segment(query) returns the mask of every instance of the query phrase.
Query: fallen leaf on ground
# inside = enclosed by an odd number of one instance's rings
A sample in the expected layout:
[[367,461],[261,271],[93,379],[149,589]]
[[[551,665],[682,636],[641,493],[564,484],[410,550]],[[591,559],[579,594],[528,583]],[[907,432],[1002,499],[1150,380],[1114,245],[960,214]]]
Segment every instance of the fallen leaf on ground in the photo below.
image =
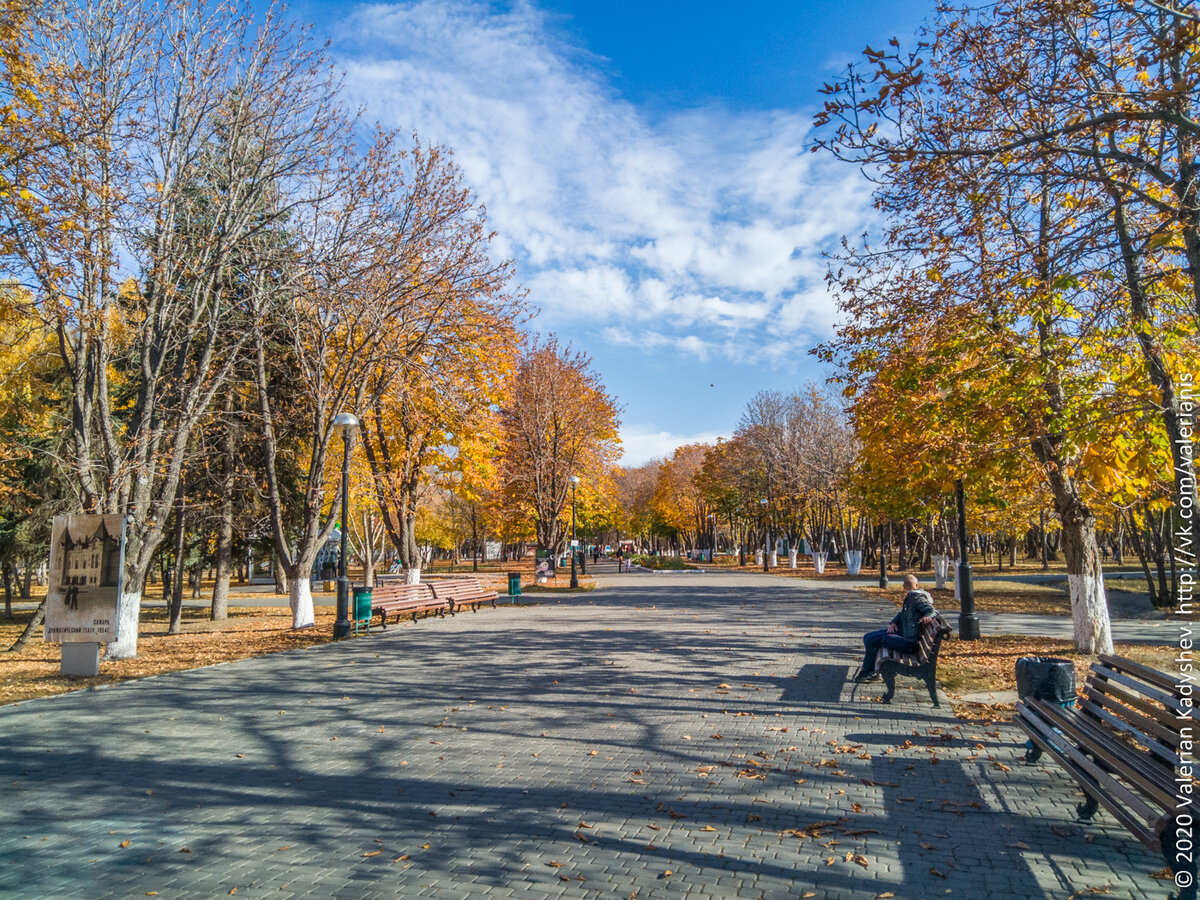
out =
[[382,852],[382,850],[375,850],[377,851],[364,852],[362,857],[372,857],[380,855]]

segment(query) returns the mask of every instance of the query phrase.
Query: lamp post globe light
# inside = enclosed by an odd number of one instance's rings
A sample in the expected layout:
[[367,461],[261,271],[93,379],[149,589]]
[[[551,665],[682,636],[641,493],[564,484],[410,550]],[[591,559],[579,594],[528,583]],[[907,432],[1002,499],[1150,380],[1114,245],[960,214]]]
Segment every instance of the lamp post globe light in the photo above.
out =
[[578,588],[577,555],[576,524],[576,490],[581,478],[577,476],[571,476],[569,479],[572,495],[571,499],[572,507],[571,554],[571,569],[570,588]]
[[347,574],[349,472],[354,435],[361,423],[353,413],[342,412],[332,421],[333,428],[341,433],[344,447],[344,454],[342,471],[341,524],[340,553],[337,584],[336,617],[333,635],[336,640],[350,636],[351,624],[348,617],[349,609],[349,580]]

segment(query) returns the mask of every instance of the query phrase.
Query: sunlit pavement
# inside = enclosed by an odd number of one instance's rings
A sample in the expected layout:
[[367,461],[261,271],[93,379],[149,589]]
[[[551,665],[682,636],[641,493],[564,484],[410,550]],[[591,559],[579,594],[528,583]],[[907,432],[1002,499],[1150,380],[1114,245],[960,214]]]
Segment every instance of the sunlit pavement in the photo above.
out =
[[467,897],[806,897],[1064,897],[1096,888],[1109,897],[1164,898],[1169,884],[1147,877],[1163,865],[1103,812],[1087,826],[1073,820],[1077,791],[1053,765],[1025,766],[1022,735],[1013,727],[960,722],[903,680],[894,705],[879,704],[881,685],[850,686],[862,630],[891,616],[890,606],[835,593],[837,586],[744,574],[621,574],[601,563],[596,591],[562,597],[531,595],[541,606],[512,606],[398,627],[351,641],[26,703],[0,710],[0,894],[32,897],[171,896]]

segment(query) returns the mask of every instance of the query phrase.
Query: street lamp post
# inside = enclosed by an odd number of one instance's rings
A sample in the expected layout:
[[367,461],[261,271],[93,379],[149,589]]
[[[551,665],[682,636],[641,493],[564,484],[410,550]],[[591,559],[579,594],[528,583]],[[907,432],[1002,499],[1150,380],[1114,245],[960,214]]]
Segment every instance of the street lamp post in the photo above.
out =
[[571,571],[570,588],[579,588],[577,566],[576,514],[576,488],[580,481],[579,476],[570,476],[570,481],[572,493],[572,510]]
[[768,500],[765,498],[761,498],[760,503],[763,508],[764,518],[764,546],[763,569],[764,573],[769,573],[770,569],[770,553],[771,537],[768,519]]
[[879,528],[879,543],[880,567],[879,588],[886,589],[889,584],[886,569],[885,531],[884,526],[881,521]]
[[711,544],[711,555],[709,560],[710,564],[715,564],[715,557],[717,550],[717,538],[716,534],[717,516],[709,513],[708,520],[710,528]]
[[337,584],[336,617],[333,635],[336,640],[349,637],[351,628],[349,617],[349,580],[347,574],[348,536],[348,512],[349,472],[354,434],[360,424],[358,418],[351,413],[342,412],[333,420],[333,428],[341,432],[344,446],[344,455],[342,473],[341,524],[341,534],[339,568]]
[[960,608],[959,625],[959,639],[964,640],[978,640],[980,636],[979,620],[975,613],[972,574],[972,570],[968,560],[967,532],[965,514],[965,500],[963,479],[956,479],[955,487],[957,503],[960,557],[957,576],[959,589]]

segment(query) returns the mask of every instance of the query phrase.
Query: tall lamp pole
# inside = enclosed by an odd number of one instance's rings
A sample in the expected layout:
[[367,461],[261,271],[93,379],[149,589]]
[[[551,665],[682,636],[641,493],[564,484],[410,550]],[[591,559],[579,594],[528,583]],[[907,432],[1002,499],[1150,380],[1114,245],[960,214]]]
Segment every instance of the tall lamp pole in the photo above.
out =
[[879,588],[886,589],[889,584],[886,568],[886,560],[885,529],[882,521],[879,527],[879,543],[880,567]]
[[348,615],[349,611],[349,580],[347,574],[349,472],[354,435],[360,423],[352,413],[342,412],[332,422],[334,429],[341,431],[344,447],[344,455],[342,472],[341,523],[340,555],[337,585],[336,618],[333,635],[335,639],[349,638],[351,627]]
[[577,566],[576,514],[576,488],[580,481],[579,476],[570,476],[570,481],[572,493],[572,510],[571,571],[570,588],[579,588]]
[[958,478],[955,485],[957,505],[960,555],[957,577],[959,586],[960,612],[959,621],[959,639],[964,640],[978,640],[980,636],[979,621],[975,613],[972,574],[972,570],[968,560],[967,531],[966,527],[964,485],[963,479]]
[[769,555],[771,536],[768,521],[768,501],[765,497],[759,500],[763,508],[764,536],[764,546],[763,571],[769,573],[770,569],[769,563],[770,553]]

